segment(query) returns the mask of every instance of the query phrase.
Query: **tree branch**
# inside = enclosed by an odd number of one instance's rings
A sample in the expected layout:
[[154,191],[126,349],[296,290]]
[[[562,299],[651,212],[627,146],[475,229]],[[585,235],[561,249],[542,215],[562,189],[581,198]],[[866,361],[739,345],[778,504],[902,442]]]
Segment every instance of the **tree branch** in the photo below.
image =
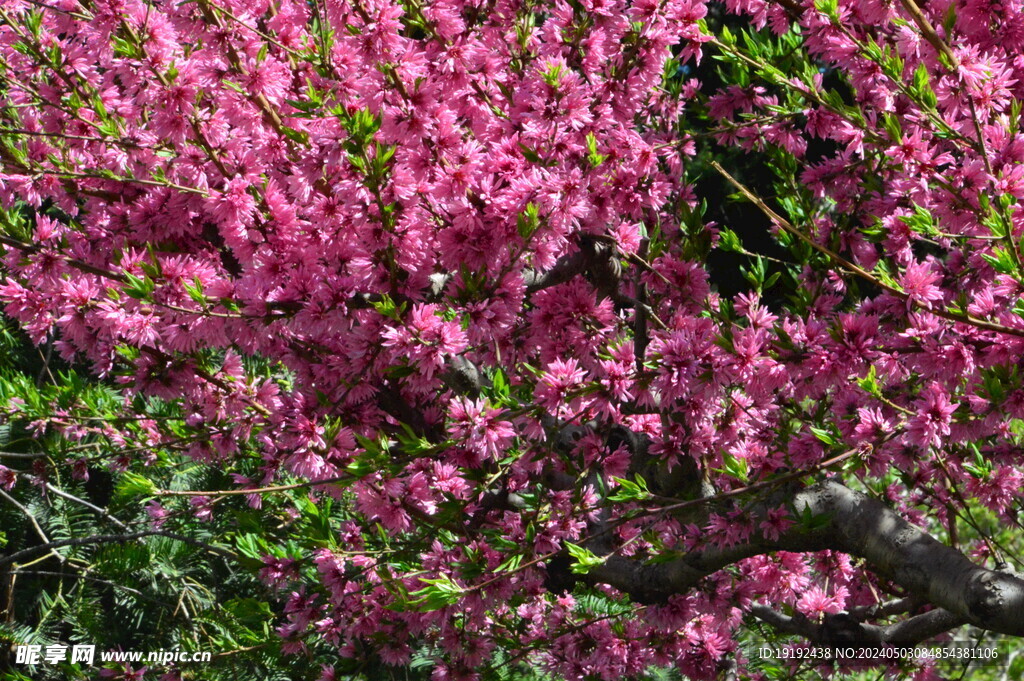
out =
[[13,564],[22,559],[37,553],[54,550],[61,547],[70,546],[81,546],[93,544],[116,543],[128,542],[151,536],[159,536],[174,539],[206,550],[221,556],[233,559],[237,558],[236,554],[228,550],[188,537],[174,533],[161,530],[149,530],[130,534],[118,535],[98,535],[53,541],[40,545],[27,548],[10,555],[0,558],[0,568]]
[[937,614],[908,620],[882,633],[888,636],[917,636],[924,632],[947,629],[966,622],[990,631],[1024,637],[1024,581],[1014,575],[990,570],[972,563],[967,557],[909,523],[883,504],[830,479],[797,492],[788,501],[799,517],[808,513],[824,522],[812,530],[797,524],[774,541],[759,536],[746,543],[725,547],[711,547],[692,552],[671,562],[649,565],[640,561],[613,555],[586,576],[590,583],[605,583],[627,593],[640,602],[662,602],[671,595],[688,592],[707,576],[742,559],[779,550],[802,552],[836,550],[864,559],[877,574],[903,587],[910,593],[947,612],[952,619]]
[[750,611],[752,615],[768,624],[778,631],[803,637],[812,643],[820,645],[859,645],[863,646],[894,645],[915,645],[964,624],[964,619],[945,610],[939,609],[920,614],[890,625],[874,625],[860,622],[848,613],[826,614],[820,624],[800,615],[787,616],[763,605],[754,605]]
[[[48,545],[52,544],[40,525],[34,515],[30,510],[4,491],[0,490],[0,497],[12,505],[27,517],[35,532],[44,545],[36,548],[45,549]],[[51,549],[50,551],[59,562],[63,563],[65,558]]]
[[122,529],[128,529],[125,524],[110,514],[107,510],[69,493],[57,488],[49,483],[45,483],[46,489],[56,495],[84,506],[97,513],[102,517]]
[[884,627],[882,632],[883,640],[896,644],[908,645],[918,643],[965,624],[966,619],[942,609],[936,609]]
[[143,599],[162,606],[169,609],[172,605],[149,595],[138,589],[99,578],[94,577],[84,574],[34,570],[22,570],[18,569],[15,574],[22,575],[49,576],[54,577],[81,579],[112,588],[121,590]]
[[813,642],[817,642],[819,637],[818,626],[806,618],[799,616],[788,616],[764,605],[753,605],[750,609],[751,615],[764,622],[780,633],[789,634],[803,637]]
[[1024,329],[1011,327],[948,309],[940,305],[932,308],[911,297],[903,290],[880,280],[879,278],[811,238],[769,207],[766,202],[737,180],[713,160],[710,165],[714,168],[749,201],[782,230],[792,235],[829,259],[846,271],[870,282],[889,294],[906,301],[915,308],[953,322],[966,324],[982,329],[1015,336],[1024,336]]
[[911,597],[906,597],[868,606],[851,608],[848,612],[860,621],[864,621],[868,619],[881,618],[893,616],[899,614],[909,613],[916,610],[923,604],[918,599]]

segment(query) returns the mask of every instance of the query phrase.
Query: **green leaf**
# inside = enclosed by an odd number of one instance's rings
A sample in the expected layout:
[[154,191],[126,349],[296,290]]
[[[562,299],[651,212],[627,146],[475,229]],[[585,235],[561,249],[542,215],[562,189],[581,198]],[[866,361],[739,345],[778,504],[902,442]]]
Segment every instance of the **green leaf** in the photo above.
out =
[[268,603],[254,598],[236,598],[228,601],[223,605],[224,609],[242,622],[250,626],[272,620],[274,615]]
[[501,563],[494,571],[498,573],[507,572],[515,572],[521,566],[523,559],[523,555],[518,553],[511,556]]
[[947,35],[949,35],[956,23],[957,17],[957,7],[956,3],[950,3],[942,22],[943,27]]
[[379,464],[376,457],[364,454],[358,457],[345,467],[347,473],[357,478],[361,478],[371,474],[379,470]]
[[311,113],[317,110],[322,105],[318,102],[306,101],[287,99],[286,98],[285,103],[300,111],[307,113]]
[[136,299],[144,300],[148,299],[155,289],[155,285],[153,281],[147,277],[142,278],[130,273],[124,273],[127,284],[123,289],[124,294]]
[[403,451],[411,455],[418,455],[433,449],[435,445],[429,440],[422,436],[416,434],[411,427],[404,423],[400,423],[403,432],[396,434],[396,438],[401,446]]
[[556,88],[559,86],[564,68],[561,64],[556,63],[552,63],[542,75],[544,82],[552,88]]
[[284,126],[282,126],[281,131],[287,138],[299,144],[304,144],[308,143],[309,137],[308,133]]
[[867,375],[863,378],[857,380],[858,385],[866,392],[874,396],[880,395],[880,387],[877,378],[877,374],[876,367],[873,365],[869,367]]
[[155,496],[158,488],[154,482],[138,474],[129,471],[122,474],[116,485],[115,491],[118,496],[123,497],[146,497]]
[[587,549],[581,546],[572,543],[566,542],[565,546],[574,560],[570,569],[575,574],[587,574],[594,567],[604,564],[607,559],[597,556]]
[[536,204],[531,202],[526,205],[524,210],[517,218],[517,230],[519,234],[524,240],[528,240],[536,231],[539,225],[539,210]]
[[191,283],[187,282],[183,282],[183,286],[190,297],[193,301],[202,305],[205,305],[206,301],[201,280],[196,276]]
[[719,30],[719,39],[724,45],[731,46],[736,45],[736,38],[729,28],[723,24]]
[[719,241],[718,245],[721,250],[732,252],[741,252],[744,250],[740,239],[735,232],[727,228],[722,228],[719,233]]
[[913,76],[913,89],[929,108],[934,108],[936,101],[934,92],[931,88],[929,74],[926,65],[922,62],[916,69]]
[[383,316],[391,318],[400,321],[400,316],[398,313],[398,307],[392,298],[387,294],[383,294],[381,300],[373,302],[372,305],[377,312]]
[[994,255],[985,254],[985,253],[980,254],[983,259],[987,262],[1000,274],[1011,274],[1015,268],[1012,257],[1006,249],[1000,248],[993,248]]
[[645,479],[637,473],[634,481],[621,478],[612,478],[619,486],[619,490],[613,495],[609,496],[609,500],[626,502],[633,501],[643,501],[650,498],[651,494],[648,489]]
[[491,380],[493,393],[497,400],[504,400],[510,397],[510,388],[507,377],[501,368],[496,368],[493,373]]
[[593,132],[589,132],[586,137],[586,143],[588,151],[588,162],[594,167],[601,165],[606,158],[606,156],[598,153],[596,137]]
[[222,84],[235,91],[241,94],[247,94],[246,89],[242,86],[234,82],[227,79],[223,79]]
[[413,599],[408,604],[415,610],[422,612],[437,610],[457,603],[464,593],[464,589],[456,583],[446,574],[436,579],[419,578],[421,582],[428,584],[424,588],[409,594]]
[[811,426],[810,430],[818,440],[831,447],[835,447],[839,444],[833,433],[828,430]]
[[723,452],[723,465],[722,472],[729,476],[744,482],[748,482],[749,470],[749,463],[744,459],[738,458],[727,452]]
[[884,127],[892,141],[898,144],[902,141],[902,128],[898,118],[885,112],[882,117]]
[[235,540],[235,546],[242,555],[255,559],[261,559],[266,555],[271,553],[264,539],[256,534],[250,533],[238,535]]

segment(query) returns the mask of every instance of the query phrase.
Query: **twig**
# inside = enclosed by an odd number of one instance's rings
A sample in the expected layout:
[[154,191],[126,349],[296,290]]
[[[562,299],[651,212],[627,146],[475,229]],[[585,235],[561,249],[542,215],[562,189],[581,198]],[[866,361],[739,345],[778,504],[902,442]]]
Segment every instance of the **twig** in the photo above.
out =
[[[37,535],[42,541],[45,546],[36,548],[44,548],[52,543],[45,533],[32,513],[22,504],[2,490],[0,490],[0,498],[2,498],[12,505],[28,518]],[[62,563],[66,560],[51,547],[50,552]],[[4,561],[0,561],[1,566]]]
[[40,458],[44,458],[48,455],[44,454],[22,453],[14,452],[0,451],[0,457],[5,458],[27,459],[32,460]]
[[189,496],[223,497],[223,496],[257,494],[285,491],[349,480],[354,477],[350,474],[340,476],[291,484],[248,489],[215,490],[201,491],[156,490],[153,495],[158,497]]
[[711,165],[748,200],[770,219],[782,229],[832,260],[845,270],[870,282],[887,292],[906,301],[920,310],[954,322],[967,324],[983,329],[1024,338],[1024,329],[1018,329],[943,308],[930,308],[919,302],[900,289],[885,283],[867,271],[827,247],[821,245],[799,230],[791,223],[771,209],[762,199],[728,173],[717,161],[712,161]]
[[49,483],[45,483],[46,489],[56,495],[84,506],[100,514],[104,519],[108,520],[123,530],[129,528],[122,522],[113,516],[106,510],[86,500],[59,489]]
[[71,572],[67,573],[51,571],[31,570],[24,570],[19,568],[13,571],[12,574],[21,575],[31,575],[65,577],[81,579],[101,584],[128,592],[141,598],[166,607],[170,607],[170,604],[152,597],[137,589],[113,582],[83,574]]
[[239,557],[234,552],[185,536],[162,530],[149,530],[130,534],[118,535],[95,535],[91,537],[81,537],[49,542],[43,545],[27,548],[0,559],[0,567],[16,563],[19,559],[41,552],[67,546],[81,546],[93,544],[116,543],[124,543],[152,536],[164,537],[180,541],[195,546],[224,557],[235,559]]

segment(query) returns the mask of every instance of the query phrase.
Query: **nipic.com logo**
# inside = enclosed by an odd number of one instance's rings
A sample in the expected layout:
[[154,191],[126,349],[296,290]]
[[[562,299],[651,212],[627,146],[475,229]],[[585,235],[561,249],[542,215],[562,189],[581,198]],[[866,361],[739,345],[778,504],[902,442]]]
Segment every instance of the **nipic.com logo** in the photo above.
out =
[[100,651],[97,656],[96,645],[76,645],[70,646],[58,644],[44,646],[40,645],[19,645],[15,647],[15,664],[22,665],[58,664],[63,662],[93,665],[99,657],[99,663],[116,662],[143,662],[159,665],[173,663],[210,662],[211,652],[192,652],[176,650],[138,651]]

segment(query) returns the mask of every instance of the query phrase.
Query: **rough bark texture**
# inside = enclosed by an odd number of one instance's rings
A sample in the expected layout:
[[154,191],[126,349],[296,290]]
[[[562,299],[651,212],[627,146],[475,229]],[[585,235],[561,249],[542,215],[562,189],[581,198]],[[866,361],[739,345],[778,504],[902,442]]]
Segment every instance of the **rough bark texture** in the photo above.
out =
[[830,479],[794,493],[791,502],[799,517],[807,509],[825,522],[812,531],[796,525],[774,542],[763,538],[727,548],[711,548],[697,551],[670,562],[651,565],[614,555],[589,573],[587,581],[615,586],[640,602],[660,602],[672,595],[693,589],[703,577],[745,558],[778,550],[805,552],[832,549],[865,559],[877,573],[941,610],[889,627],[872,627],[881,641],[901,641],[936,634],[963,623],[1007,635],[1024,636],[1024,579],[973,564],[967,557],[902,519],[899,515],[885,505]]
[[788,616],[761,605],[751,607],[751,614],[770,625],[778,631],[803,637],[812,643],[823,645],[914,645],[964,624],[964,619],[943,609],[932,610],[889,625],[882,626],[865,623],[848,613],[826,614],[820,623],[798,615]]

